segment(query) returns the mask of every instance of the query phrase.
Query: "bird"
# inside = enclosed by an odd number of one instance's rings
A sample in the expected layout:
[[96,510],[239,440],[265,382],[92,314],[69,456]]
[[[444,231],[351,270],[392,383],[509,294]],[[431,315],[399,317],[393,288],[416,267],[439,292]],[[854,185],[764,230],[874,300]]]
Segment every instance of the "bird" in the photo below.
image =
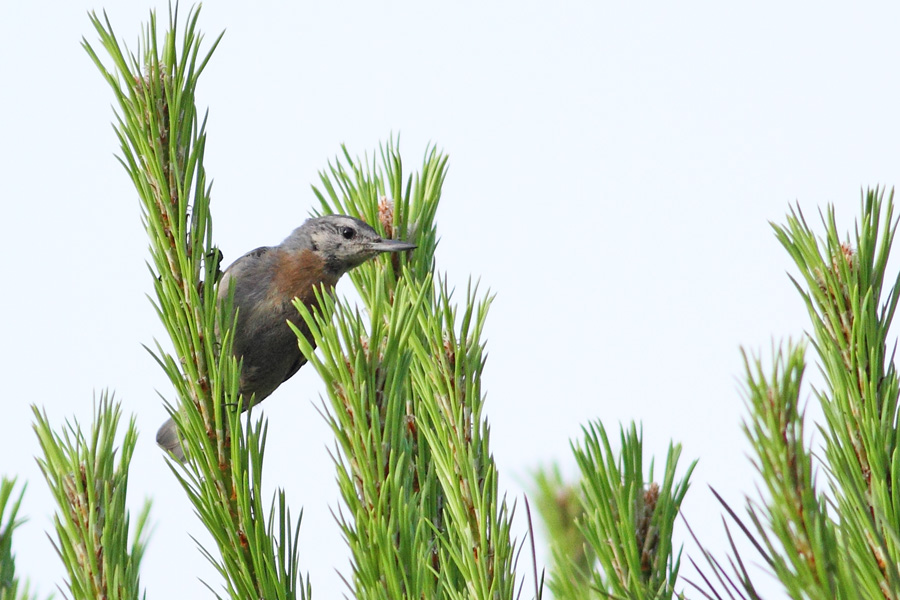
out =
[[[382,238],[371,226],[359,219],[344,215],[328,215],[308,219],[277,246],[257,248],[240,257],[224,271],[218,287],[218,300],[221,306],[233,286],[233,309],[238,310],[233,332],[233,355],[243,361],[240,376],[240,391],[244,399],[243,411],[249,407],[250,398],[255,405],[267,398],[283,383],[292,377],[308,361],[299,348],[296,333],[288,326],[289,321],[300,330],[311,344],[316,346],[308,328],[292,302],[296,297],[310,309],[317,305],[316,288],[322,288],[333,295],[334,287],[343,274],[382,253],[413,250],[417,245],[405,241]],[[174,421],[170,418],[159,429],[156,439],[158,445],[183,463],[185,456]]]

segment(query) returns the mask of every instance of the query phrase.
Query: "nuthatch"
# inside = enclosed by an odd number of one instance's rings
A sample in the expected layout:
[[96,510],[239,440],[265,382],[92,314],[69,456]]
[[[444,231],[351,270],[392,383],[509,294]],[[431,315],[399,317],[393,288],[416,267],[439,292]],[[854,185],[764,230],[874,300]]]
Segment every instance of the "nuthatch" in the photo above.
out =
[[[296,229],[279,246],[258,248],[237,259],[224,273],[219,285],[218,297],[220,303],[227,298],[230,286],[234,286],[233,307],[238,310],[234,331],[233,354],[243,361],[240,379],[240,390],[246,402],[260,403],[307,362],[298,346],[297,337],[286,322],[291,321],[314,344],[308,328],[292,302],[296,297],[308,307],[316,305],[316,288],[323,287],[330,292],[344,273],[383,252],[396,252],[417,248],[414,244],[396,240],[382,239],[374,229],[361,220],[343,215],[329,215],[310,219]],[[173,419],[168,419],[157,432],[157,443],[180,460],[185,459]]]

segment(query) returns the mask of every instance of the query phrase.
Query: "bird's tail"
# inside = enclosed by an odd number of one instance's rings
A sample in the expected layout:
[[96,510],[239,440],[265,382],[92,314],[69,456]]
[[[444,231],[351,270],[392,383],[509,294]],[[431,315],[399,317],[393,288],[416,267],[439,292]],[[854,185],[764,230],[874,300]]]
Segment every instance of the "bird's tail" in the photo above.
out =
[[159,446],[165,450],[169,451],[176,458],[183,463],[185,459],[185,455],[179,439],[176,425],[170,417],[159,429],[156,437],[156,441]]

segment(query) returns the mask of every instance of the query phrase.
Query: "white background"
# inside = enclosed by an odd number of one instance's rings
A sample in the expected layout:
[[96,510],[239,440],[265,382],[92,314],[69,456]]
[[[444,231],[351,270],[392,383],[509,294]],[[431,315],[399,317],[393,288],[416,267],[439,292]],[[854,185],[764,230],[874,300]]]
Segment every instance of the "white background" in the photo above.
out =
[[[835,203],[842,229],[851,229],[862,187],[898,182],[898,11],[887,1],[849,10],[832,3],[635,3],[626,9],[610,2],[532,3],[256,3],[213,1],[200,14],[207,40],[228,29],[200,84],[199,105],[210,109],[207,169],[213,179],[215,238],[229,262],[251,248],[280,242],[316,206],[309,186],[343,143],[360,155],[399,131],[407,168],[416,168],[429,141],[450,154],[450,169],[439,214],[438,267],[460,286],[472,275],[497,294],[488,322],[487,412],[503,489],[520,502],[533,468],[557,460],[574,472],[568,445],[588,420],[600,418],[614,434],[620,422],[642,421],[648,454],[663,458],[669,439],[684,444],[683,461],[701,458],[683,512],[703,540],[722,557],[726,542],[710,484],[737,506],[757,483],[741,433],[740,345],[768,354],[772,340],[804,335],[806,312],[785,273],[792,266],[770,230],[796,200],[813,223],[819,206]],[[113,0],[95,5],[58,1],[4,3],[0,25],[0,171],[2,277],[0,370],[5,385],[0,430],[0,472],[30,482],[23,511],[30,519],[15,539],[19,568],[46,594],[63,581],[63,571],[44,532],[51,528],[52,501],[33,458],[39,447],[31,429],[31,403],[44,407],[55,424],[73,416],[88,422],[95,391],[112,388],[141,431],[128,490],[133,508],[152,496],[154,530],[142,576],[150,598],[211,597],[199,578],[220,590],[220,582],[188,536],[208,540],[152,439],[165,414],[157,392],[171,398],[169,383],[142,346],[165,335],[145,295],[153,291],[136,193],[114,157],[112,94],[79,44],[82,37],[97,42],[85,11],[106,8],[117,33],[134,48],[149,5]],[[347,552],[330,511],[338,506],[328,427],[314,409],[323,387],[308,367],[263,404],[270,422],[267,485],[284,487],[295,512],[304,509],[300,552],[317,598],[335,598],[345,591],[336,570],[349,574]]]

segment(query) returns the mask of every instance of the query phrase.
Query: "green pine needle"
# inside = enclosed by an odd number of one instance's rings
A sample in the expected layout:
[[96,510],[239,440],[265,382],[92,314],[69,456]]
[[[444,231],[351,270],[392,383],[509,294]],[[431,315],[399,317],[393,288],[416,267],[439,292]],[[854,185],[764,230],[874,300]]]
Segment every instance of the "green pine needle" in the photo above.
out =
[[77,421],[68,422],[60,435],[50,425],[47,415],[34,406],[35,431],[39,439],[43,454],[38,463],[59,507],[54,519],[57,535],[54,545],[67,568],[68,587],[74,599],[138,600],[143,597],[140,590],[139,568],[146,544],[146,525],[151,503],[146,502],[135,523],[132,540],[129,544],[130,517],[126,505],[128,470],[137,439],[137,433],[133,417],[118,448],[116,447],[121,408],[105,392],[95,407],[93,423],[89,432],[84,431]]
[[206,136],[206,116],[201,119],[194,102],[198,80],[222,36],[217,37],[207,50],[201,51],[203,37],[197,28],[199,8],[190,10],[185,25],[180,24],[177,7],[171,10],[167,29],[160,39],[154,12],[143,30],[137,53],[128,52],[116,37],[108,18],[90,17],[112,64],[109,69],[86,40],[83,45],[113,90],[118,106],[115,129],[121,145],[120,161],[137,188],[152,258],[149,267],[156,291],[153,306],[171,338],[172,352],[158,342],[151,352],[172,382],[177,402],[167,403],[179,432],[188,459],[184,464],[173,461],[169,465],[219,549],[219,557],[204,547],[200,549],[222,576],[231,598],[293,599],[310,597],[310,585],[299,576],[297,530],[281,492],[268,504],[261,497],[266,424],[243,422],[238,408],[247,403],[239,395],[240,366],[232,355],[232,324],[230,300],[219,307],[217,290],[221,255],[212,242],[211,191],[203,164]]
[[21,581],[16,572],[15,561],[15,556],[12,550],[12,540],[14,531],[24,523],[25,519],[18,518],[18,512],[27,486],[23,485],[17,496],[13,497],[13,491],[16,485],[16,479],[8,479],[4,476],[0,482],[0,600],[37,600],[37,595],[30,591],[30,585],[28,581]]
[[[900,453],[898,425],[900,391],[892,347],[887,342],[900,291],[900,274],[888,281],[888,262],[898,220],[894,215],[893,195],[877,189],[862,194],[861,215],[852,235],[841,236],[833,206],[821,213],[823,236],[815,233],[798,206],[790,211],[785,225],[773,225],[776,236],[797,265],[799,276],[791,278],[807,307],[812,324],[809,336],[825,380],[825,389],[813,391],[826,419],[818,428],[825,451],[814,452],[805,434],[805,412],[800,408],[802,380],[806,365],[803,345],[789,344],[786,351],[774,350],[773,366],[767,370],[759,358],[746,358],[746,397],[750,415],[744,426],[766,492],[759,501],[746,500],[747,524],[723,501],[729,516],[747,536],[791,598],[853,599],[860,598],[900,599]],[[707,551],[703,554],[716,580],[738,593],[758,598],[752,577],[733,541],[730,571]],[[704,576],[706,587],[718,596],[711,578]],[[825,474],[825,481],[817,481],[816,473]]]
[[345,213],[363,218],[388,238],[411,240],[419,246],[414,252],[380,257],[349,273],[367,310],[365,316],[339,299],[320,297],[321,310],[310,311],[301,303],[296,303],[318,348],[317,353],[297,329],[300,348],[325,381],[328,399],[323,410],[336,435],[335,462],[344,506],[337,515],[353,556],[353,572],[346,582],[358,598],[511,598],[515,595],[514,546],[510,530],[512,511],[499,491],[496,466],[491,455],[480,382],[485,360],[482,332],[490,300],[471,286],[460,310],[452,301],[446,283],[434,283],[434,253],[438,240],[434,222],[448,159],[432,147],[426,150],[421,172],[404,177],[398,146],[391,139],[373,159],[353,159],[347,151],[321,175],[322,191],[314,189],[322,204],[322,213]]

